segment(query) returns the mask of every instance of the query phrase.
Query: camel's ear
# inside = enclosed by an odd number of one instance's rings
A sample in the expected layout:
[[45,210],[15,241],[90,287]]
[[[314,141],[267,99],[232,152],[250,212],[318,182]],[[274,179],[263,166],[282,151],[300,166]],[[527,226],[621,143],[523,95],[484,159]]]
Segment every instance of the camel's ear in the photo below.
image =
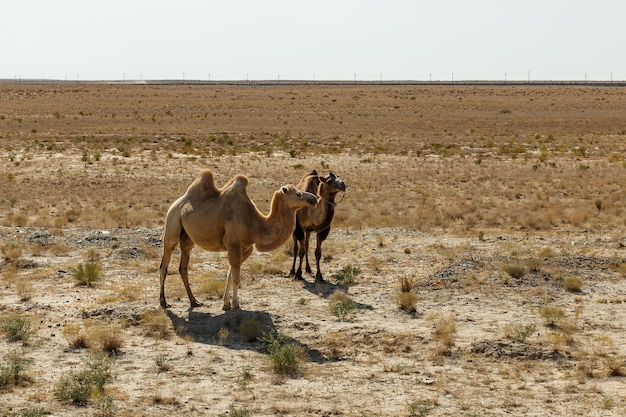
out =
[[281,190],[282,195],[283,194],[289,193],[287,192],[289,191],[287,186],[282,186],[280,192]]

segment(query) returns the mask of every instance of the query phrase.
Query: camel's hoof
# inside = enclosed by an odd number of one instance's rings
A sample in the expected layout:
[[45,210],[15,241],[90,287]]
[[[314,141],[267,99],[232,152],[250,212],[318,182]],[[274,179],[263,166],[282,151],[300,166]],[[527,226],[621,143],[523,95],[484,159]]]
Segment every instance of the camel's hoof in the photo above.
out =
[[163,299],[160,303],[160,307],[163,309],[167,309],[171,308],[171,305],[166,303]]
[[317,284],[327,284],[327,280],[326,282],[322,277],[316,277],[315,282]]
[[222,308],[222,310],[226,311],[230,311],[231,310],[231,306],[229,305],[224,305]]
[[304,281],[304,277],[303,279],[302,275],[294,275],[293,278],[294,281]]
[[194,299],[190,301],[190,307],[193,308],[197,307],[201,307],[203,304]]

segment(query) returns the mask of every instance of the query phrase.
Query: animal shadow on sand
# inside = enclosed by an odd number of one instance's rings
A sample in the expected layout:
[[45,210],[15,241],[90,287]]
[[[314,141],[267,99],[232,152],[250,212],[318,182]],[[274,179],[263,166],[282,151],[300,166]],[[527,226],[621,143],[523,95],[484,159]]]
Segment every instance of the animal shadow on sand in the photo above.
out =
[[[230,349],[239,350],[245,350],[262,351],[263,343],[258,339],[268,332],[278,332],[270,314],[263,311],[246,311],[242,310],[230,311],[217,315],[190,309],[186,310],[186,314],[179,315],[170,309],[165,311],[172,323],[176,335],[198,343],[223,346]],[[294,343],[303,347],[309,354],[309,360],[316,362],[323,362],[322,352],[310,348],[305,344],[287,335]],[[257,337],[251,337],[250,332],[245,330],[246,323],[257,323],[251,326],[258,326]]]
[[[316,295],[321,296],[324,298],[327,298],[334,293],[338,291],[348,294],[349,292],[349,286],[343,285],[335,284],[325,281],[322,283],[316,281],[314,282],[309,282],[305,280],[301,282],[303,283],[303,288]],[[361,303],[355,301],[357,309],[370,310],[375,309],[370,305]]]

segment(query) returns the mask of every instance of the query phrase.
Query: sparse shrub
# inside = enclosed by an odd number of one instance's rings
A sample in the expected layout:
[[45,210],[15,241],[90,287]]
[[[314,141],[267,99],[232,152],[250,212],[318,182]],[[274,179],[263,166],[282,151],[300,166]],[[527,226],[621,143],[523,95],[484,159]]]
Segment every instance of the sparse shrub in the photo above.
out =
[[89,248],[84,252],[83,256],[86,261],[92,263],[94,263],[100,260],[100,254],[97,249],[93,248]]
[[294,376],[300,373],[302,365],[306,355],[303,347],[294,343],[287,343],[269,354],[272,363],[273,371],[278,374]]
[[99,263],[92,262],[88,262],[84,264],[80,264],[73,270],[72,275],[78,286],[79,285],[92,286],[101,279],[101,275],[102,269]]
[[418,298],[416,294],[412,292],[402,292],[398,294],[397,301],[400,309],[408,313],[414,313],[417,311],[416,306]]
[[2,248],[2,252],[8,262],[16,265],[21,255],[21,247],[16,243],[6,243]]
[[70,348],[74,349],[85,348],[87,347],[87,337],[80,325],[74,324],[68,324],[62,328],[62,333],[68,343]]
[[0,328],[7,338],[8,342],[14,342],[21,341],[25,346],[27,343],[32,333],[31,330],[31,322],[29,318],[16,313],[13,313],[0,317]]
[[21,417],[41,417],[52,414],[52,412],[44,408],[40,407],[33,407],[35,408],[31,408],[23,410],[21,414]]
[[261,325],[258,320],[254,319],[247,319],[243,320],[239,326],[239,332],[246,342],[252,342],[258,339],[260,335],[261,329]]
[[306,353],[303,347],[299,345],[290,338],[283,334],[277,332],[274,330],[263,334],[261,338],[263,345],[262,350],[268,353],[272,366],[273,371],[278,374],[294,376],[300,373],[304,361],[306,357]]
[[516,342],[523,343],[527,340],[526,339],[534,333],[536,329],[535,323],[525,324],[518,323],[516,324],[511,324],[507,325],[504,329],[505,336],[510,339]]
[[248,417],[252,416],[252,411],[250,410],[245,406],[238,408],[232,405],[231,405],[228,411],[223,413],[218,414],[218,417]]
[[224,294],[226,282],[222,279],[208,279],[202,281],[199,286],[198,291],[201,293],[206,293],[209,297],[221,299]]
[[568,277],[563,280],[563,288],[571,292],[580,292],[582,288],[583,284],[583,280],[577,277]]
[[113,397],[107,395],[97,401],[95,405],[95,409],[97,410],[96,417],[112,417],[116,414],[117,408],[115,404],[114,405]]
[[357,278],[361,273],[361,269],[357,266],[347,265],[341,271],[334,273],[333,277],[336,281],[337,285],[347,286],[355,284]]
[[155,363],[157,367],[157,373],[166,372],[170,370],[171,368],[171,364],[170,366],[169,359],[164,355],[157,355],[155,358]]
[[6,356],[7,364],[2,366],[0,369],[0,390],[9,386],[10,385],[19,385],[23,378],[23,372],[33,361],[33,360],[25,356],[25,352],[21,350],[11,350]]
[[15,289],[22,302],[27,301],[31,299],[34,292],[33,285],[31,279],[22,279],[15,282]]
[[455,345],[455,338],[457,330],[453,315],[446,316],[435,318],[432,334],[433,339],[437,342],[438,346],[435,352],[440,355],[449,355],[453,346]]
[[253,376],[249,369],[245,367],[241,370],[241,372],[239,378],[238,377],[237,382],[241,389],[246,389],[249,383],[253,380]]
[[87,337],[87,343],[90,348],[95,349],[108,354],[116,354],[120,352],[123,343],[121,331],[119,328],[110,326],[97,326],[89,330]]
[[525,261],[525,263],[528,268],[529,271],[533,273],[539,273],[541,270],[542,264],[541,260],[540,260],[536,258],[531,258]]
[[545,320],[546,326],[550,327],[554,327],[560,319],[562,319],[565,315],[565,314],[562,308],[556,307],[549,305],[544,305],[539,308],[539,313],[541,317]]
[[508,264],[503,267],[504,272],[505,272],[510,276],[514,278],[519,279],[523,277],[527,272],[524,266],[520,264],[516,263],[512,263],[514,264]]
[[70,402],[77,405],[85,405],[93,398],[101,394],[104,386],[110,377],[111,360],[105,355],[95,355],[87,359],[85,365],[84,369],[67,373],[62,376],[56,387],[56,395],[59,400],[66,402]]
[[328,297],[329,304],[329,309],[332,314],[337,317],[341,320],[345,320],[349,315],[353,314],[357,307],[357,305],[355,301],[351,299],[348,295],[341,291],[336,291]]
[[413,279],[407,277],[403,277],[400,281],[400,292],[397,296],[396,300],[398,305],[400,309],[409,313],[413,313],[416,312],[416,305],[418,298],[416,293],[412,292],[413,286]]
[[156,339],[168,339],[170,332],[170,322],[165,312],[161,309],[156,309],[147,311],[141,314],[140,319],[140,324],[146,328],[146,333]]
[[424,417],[428,415],[432,410],[432,406],[429,405],[422,402],[415,401],[407,404],[408,412],[408,417]]
[[80,216],[80,211],[76,209],[70,209],[65,212],[65,214],[66,220],[70,223],[72,223],[76,221]]

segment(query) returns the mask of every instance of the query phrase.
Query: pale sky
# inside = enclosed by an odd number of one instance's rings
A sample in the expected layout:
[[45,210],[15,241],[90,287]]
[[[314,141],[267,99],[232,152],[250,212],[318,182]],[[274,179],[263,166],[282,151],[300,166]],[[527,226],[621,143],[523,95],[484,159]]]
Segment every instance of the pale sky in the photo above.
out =
[[626,80],[626,0],[428,0],[323,0],[309,1],[287,0],[114,0],[100,1],[78,0],[3,0],[0,4],[0,79],[137,80],[175,79],[220,80],[452,80],[583,80]]

